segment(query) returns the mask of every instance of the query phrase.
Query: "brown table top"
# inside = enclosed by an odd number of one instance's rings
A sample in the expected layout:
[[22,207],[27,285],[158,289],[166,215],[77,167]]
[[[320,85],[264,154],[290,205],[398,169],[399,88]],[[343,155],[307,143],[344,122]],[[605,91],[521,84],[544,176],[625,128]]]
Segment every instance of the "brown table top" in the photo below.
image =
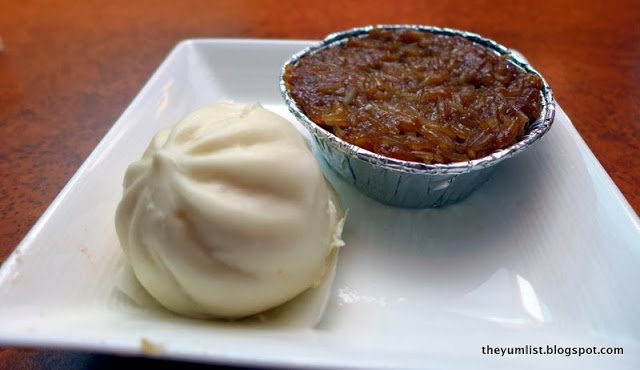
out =
[[[210,37],[308,39],[319,39],[329,33],[361,25],[381,23],[415,23],[467,30],[481,34],[522,52],[545,77],[553,89],[558,102],[636,212],[640,211],[640,59],[640,4],[636,1],[586,1],[516,2],[504,0],[440,1],[391,1],[301,3],[294,1],[124,1],[94,2],[50,1],[30,2],[10,1],[4,3],[0,12],[0,36],[4,45],[0,58],[0,262],[5,260],[133,98],[173,46],[182,39]],[[63,368],[74,369],[113,367],[124,365],[178,368],[185,364],[60,351],[9,349],[0,350],[0,368],[21,369]]]

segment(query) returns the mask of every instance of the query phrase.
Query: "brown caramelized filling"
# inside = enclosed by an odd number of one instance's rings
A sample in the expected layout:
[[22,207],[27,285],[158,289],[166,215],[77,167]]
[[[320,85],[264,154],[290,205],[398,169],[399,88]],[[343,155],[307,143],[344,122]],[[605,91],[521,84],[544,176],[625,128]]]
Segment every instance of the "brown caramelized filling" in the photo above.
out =
[[462,37],[437,35],[410,30],[394,31],[375,29],[365,37],[350,39],[347,43],[318,51],[301,59],[298,64],[287,68],[284,78],[293,98],[311,120],[349,143],[382,155],[403,160],[428,163],[447,163],[465,161],[482,157],[514,144],[523,136],[527,124],[538,117],[542,109],[540,92],[544,84],[539,77],[522,70],[495,53]]

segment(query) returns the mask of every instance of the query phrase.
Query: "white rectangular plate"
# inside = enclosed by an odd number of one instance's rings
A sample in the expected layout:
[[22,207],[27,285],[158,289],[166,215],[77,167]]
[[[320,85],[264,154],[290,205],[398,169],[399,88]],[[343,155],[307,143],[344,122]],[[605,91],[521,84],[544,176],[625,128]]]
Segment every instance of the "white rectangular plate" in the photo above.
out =
[[[501,165],[489,182],[462,203],[441,209],[415,211],[385,207],[367,198],[326,170],[350,212],[344,235],[347,244],[341,253],[336,280],[325,317],[317,328],[308,330],[238,327],[151,313],[130,304],[118,293],[116,276],[124,261],[114,231],[114,212],[121,193],[121,183],[126,166],[141,155],[153,134],[198,107],[218,101],[258,102],[293,121],[280,98],[277,83],[281,64],[292,54],[309,45],[304,41],[197,40],[180,42],[0,270],[0,345],[41,346],[247,365],[354,368],[582,368],[636,368],[640,362],[640,229],[638,218],[578,134],[561,109],[549,134],[525,153]],[[483,346],[622,346],[625,355],[482,355]]]

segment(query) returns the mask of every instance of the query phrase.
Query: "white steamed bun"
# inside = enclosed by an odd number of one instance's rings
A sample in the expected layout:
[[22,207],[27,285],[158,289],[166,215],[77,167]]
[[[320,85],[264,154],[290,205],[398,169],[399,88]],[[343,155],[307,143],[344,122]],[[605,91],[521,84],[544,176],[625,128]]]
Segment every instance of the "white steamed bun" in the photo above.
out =
[[288,301],[307,289],[320,283],[334,258],[335,249],[343,244],[340,238],[343,219],[337,199],[300,133],[283,118],[257,105],[216,104],[195,111],[174,126],[166,128],[156,134],[142,158],[128,166],[124,181],[124,194],[116,213],[116,226],[121,245],[140,283],[165,307],[180,314],[195,317],[239,318],[262,312]]

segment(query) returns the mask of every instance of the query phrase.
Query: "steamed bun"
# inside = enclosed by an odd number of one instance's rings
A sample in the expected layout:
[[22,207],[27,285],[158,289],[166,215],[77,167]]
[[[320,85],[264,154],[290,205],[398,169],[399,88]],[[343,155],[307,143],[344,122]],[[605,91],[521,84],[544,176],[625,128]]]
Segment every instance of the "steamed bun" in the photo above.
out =
[[283,118],[257,105],[216,104],[195,111],[178,123],[157,133],[142,158],[129,166],[124,177],[124,193],[116,213],[116,229],[122,247],[139,281],[151,295],[167,308],[177,313],[193,317],[240,318],[261,312],[282,304],[322,281],[338,247],[342,245],[341,234],[343,217],[335,192],[327,182],[301,134]]

